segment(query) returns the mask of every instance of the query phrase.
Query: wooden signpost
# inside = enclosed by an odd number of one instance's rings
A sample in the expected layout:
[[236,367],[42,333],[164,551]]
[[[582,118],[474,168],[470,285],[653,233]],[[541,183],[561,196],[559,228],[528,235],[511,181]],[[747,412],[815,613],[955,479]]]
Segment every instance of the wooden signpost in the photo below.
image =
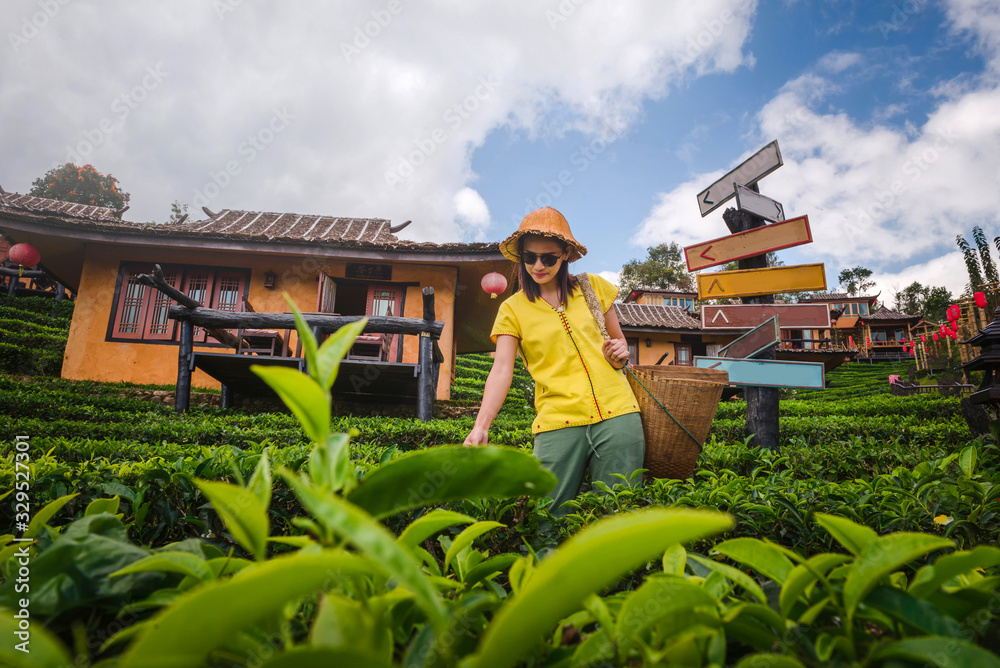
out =
[[825,387],[824,365],[820,362],[773,361],[695,356],[694,366],[700,368],[710,368],[728,371],[730,384],[759,387],[821,389]]
[[759,296],[780,293],[820,290],[827,290],[824,267],[822,263],[812,264],[772,267],[764,269],[747,269],[732,271],[702,273],[697,275],[698,296],[699,300]]
[[783,205],[758,193],[757,181],[783,165],[776,139],[697,195],[702,218],[735,195],[739,209],[726,209],[723,218],[732,235],[684,248],[689,272],[738,260],[738,270],[697,274],[699,300],[742,298],[743,305],[702,306],[702,329],[752,329],[748,333],[722,349],[718,357],[694,357],[695,366],[729,371],[731,383],[745,386],[744,393],[747,402],[746,429],[759,447],[775,450],[778,446],[778,387],[823,388],[825,383],[823,363],[779,362],[774,359],[781,328],[830,328],[829,312],[826,305],[774,305],[774,294],[827,289],[824,267],[820,264],[769,267],[766,255],[770,252],[812,242],[807,216],[786,220]]
[[688,271],[691,272],[774,251],[793,247],[812,242],[812,236],[807,215],[782,222],[753,229],[685,247],[684,251]]
[[714,305],[704,304],[701,309],[701,326],[702,330],[717,329],[725,330],[740,329],[748,329],[758,326],[772,317],[778,317],[780,329],[827,329],[831,328],[830,312],[827,304],[744,304]]
[[702,217],[720,206],[735,195],[734,183],[741,185],[750,185],[777,169],[783,164],[778,146],[777,139],[764,147],[734,169],[729,172],[698,195],[699,206]]
[[772,349],[780,342],[780,331],[777,317],[773,315],[770,319],[719,350],[716,357],[733,358],[751,358],[756,357],[765,351]]
[[751,213],[772,222],[779,222],[785,220],[783,205],[776,201],[760,194],[742,185],[734,184],[737,208]]

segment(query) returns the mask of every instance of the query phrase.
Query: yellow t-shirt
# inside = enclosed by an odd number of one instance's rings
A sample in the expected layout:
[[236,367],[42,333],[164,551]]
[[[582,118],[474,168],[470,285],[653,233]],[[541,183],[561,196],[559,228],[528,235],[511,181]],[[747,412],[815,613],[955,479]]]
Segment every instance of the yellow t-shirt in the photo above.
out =
[[[577,287],[564,310],[556,309],[540,297],[532,303],[521,290],[501,303],[491,334],[494,345],[499,335],[510,335],[519,339],[519,349],[528,370],[535,382],[535,405],[537,416],[532,425],[532,434],[566,427],[590,424],[628,413],[638,412],[637,402],[623,371],[614,369],[602,353],[603,337],[581,291]],[[618,293],[618,289],[602,277],[590,275],[590,281],[604,313],[608,310]]]

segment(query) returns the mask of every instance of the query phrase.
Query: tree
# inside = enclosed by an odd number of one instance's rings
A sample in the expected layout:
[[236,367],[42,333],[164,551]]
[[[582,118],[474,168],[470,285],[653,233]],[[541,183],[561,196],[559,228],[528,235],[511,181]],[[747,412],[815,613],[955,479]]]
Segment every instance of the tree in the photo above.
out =
[[894,310],[911,315],[918,315],[927,320],[940,321],[945,318],[947,309],[952,302],[952,297],[950,291],[942,286],[935,287],[925,286],[915,281],[903,289],[895,292]]
[[[982,229],[978,226],[973,226],[972,235],[979,252],[978,258],[975,250],[970,245],[961,235],[956,235],[956,242],[962,252],[970,282],[966,291],[966,295],[971,295],[975,292],[983,290],[987,283],[995,284],[1000,282],[995,264],[990,254],[990,248]],[[1000,250],[1000,236],[993,240]]]
[[118,189],[119,180],[110,175],[102,175],[90,164],[80,167],[69,162],[62,166],[51,169],[44,175],[33,182],[29,195],[82,204],[120,209],[124,208],[130,200],[130,194]]
[[942,286],[929,288],[925,299],[923,312],[919,314],[925,319],[942,323],[946,318],[947,310],[953,301],[953,297],[948,289]]
[[171,214],[168,222],[173,223],[179,222],[188,215],[188,204],[183,204],[178,200],[176,200],[171,203]]
[[859,265],[853,268],[842,270],[838,277],[839,284],[843,287],[850,296],[855,297],[864,295],[868,289],[875,287],[876,283],[871,278],[873,271]]
[[675,241],[647,248],[648,257],[644,260],[631,260],[622,267],[619,281],[621,290],[625,294],[636,288],[646,288],[685,291],[693,291],[693,278],[686,270],[681,247]]

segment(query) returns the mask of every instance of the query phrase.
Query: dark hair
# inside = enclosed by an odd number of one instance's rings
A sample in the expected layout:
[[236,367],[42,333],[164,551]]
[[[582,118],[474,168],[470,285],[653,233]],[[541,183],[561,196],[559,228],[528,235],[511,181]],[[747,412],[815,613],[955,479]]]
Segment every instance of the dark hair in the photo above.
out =
[[[569,274],[568,261],[564,260],[561,265],[554,279],[557,286],[560,303],[565,307],[568,303],[568,299],[578,285],[577,279]],[[529,301],[533,302],[540,297],[540,287],[526,267],[523,259],[519,264],[517,273],[519,284]],[[518,239],[518,253],[520,257],[523,252],[524,241],[528,237],[550,239],[559,243],[563,253],[569,244],[558,238],[532,234],[526,234]]]

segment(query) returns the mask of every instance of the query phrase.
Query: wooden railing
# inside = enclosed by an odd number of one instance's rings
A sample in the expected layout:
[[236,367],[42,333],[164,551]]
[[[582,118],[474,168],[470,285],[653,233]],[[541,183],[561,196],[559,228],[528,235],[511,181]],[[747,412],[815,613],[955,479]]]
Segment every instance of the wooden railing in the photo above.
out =
[[[294,314],[286,313],[231,312],[205,308],[165,282],[158,264],[153,274],[140,276],[140,281],[159,290],[182,305],[168,308],[168,317],[180,322],[181,330],[176,391],[176,412],[181,413],[189,408],[195,327],[202,327],[215,338],[235,348],[239,345],[235,337],[225,330],[234,329],[257,329],[294,330],[296,326]],[[363,332],[411,335],[419,336],[417,414],[420,420],[425,421],[431,418],[436,388],[435,360],[441,361],[441,353],[436,344],[444,329],[444,322],[434,320],[434,291],[431,286],[422,289],[423,301],[423,319],[383,316],[368,316]],[[343,316],[309,314],[302,316],[318,339],[366,316]]]

